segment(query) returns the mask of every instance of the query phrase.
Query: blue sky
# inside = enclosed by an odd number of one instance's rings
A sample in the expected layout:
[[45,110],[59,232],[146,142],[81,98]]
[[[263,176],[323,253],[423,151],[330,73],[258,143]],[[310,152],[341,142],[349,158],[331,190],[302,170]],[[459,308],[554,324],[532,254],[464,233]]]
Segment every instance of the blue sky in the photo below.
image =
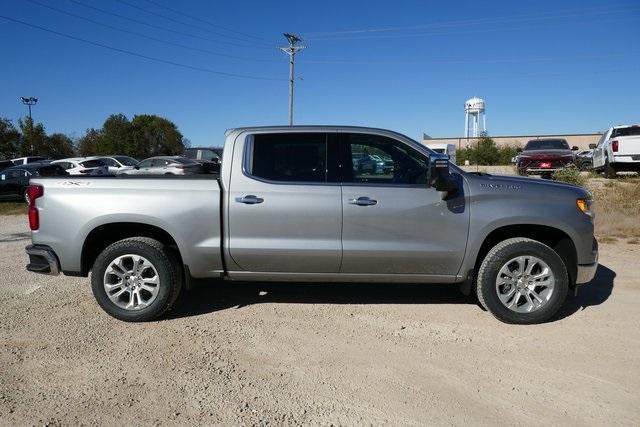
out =
[[[461,136],[464,127],[463,102],[471,96],[481,96],[487,101],[487,126],[490,134],[575,133],[599,131],[613,124],[640,122],[640,3],[632,0],[502,1],[325,1],[319,2],[163,0],[2,0],[0,15],[88,41],[187,66],[210,70],[205,72],[149,60],[75,40],[0,18],[0,40],[4,40],[0,75],[0,116],[16,120],[27,111],[18,98],[30,94],[39,98],[33,118],[44,123],[48,132],[64,132],[79,138],[88,127],[99,127],[109,114],[157,114],[173,120],[193,145],[220,145],[226,127],[287,123],[287,57],[275,48],[284,44],[283,31],[295,32],[304,36],[307,49],[298,55],[295,124],[352,124],[389,128],[419,139],[423,131],[433,136]],[[267,80],[227,77],[210,71],[273,79]],[[44,4],[77,16],[73,16],[49,9],[33,2]],[[97,23],[140,34],[136,35],[101,26]]]

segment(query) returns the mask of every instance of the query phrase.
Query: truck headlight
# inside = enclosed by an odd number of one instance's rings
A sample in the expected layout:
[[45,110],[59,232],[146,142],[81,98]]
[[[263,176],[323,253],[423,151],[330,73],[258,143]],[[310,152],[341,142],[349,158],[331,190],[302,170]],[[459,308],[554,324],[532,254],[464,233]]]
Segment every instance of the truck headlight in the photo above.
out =
[[592,200],[587,198],[578,198],[576,201],[577,206],[580,211],[590,216],[592,215],[591,207],[592,205]]

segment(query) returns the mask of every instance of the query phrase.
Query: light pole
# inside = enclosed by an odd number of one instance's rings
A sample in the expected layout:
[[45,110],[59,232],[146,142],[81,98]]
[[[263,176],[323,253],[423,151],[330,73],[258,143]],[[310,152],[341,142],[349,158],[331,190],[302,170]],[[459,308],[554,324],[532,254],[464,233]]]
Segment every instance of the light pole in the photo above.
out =
[[293,126],[293,113],[294,91],[294,74],[295,54],[299,51],[305,48],[305,46],[298,45],[296,44],[302,41],[301,37],[294,34],[288,33],[284,33],[285,38],[288,40],[290,46],[281,48],[279,49],[290,56],[289,65],[290,63],[289,72],[289,126]]
[[32,97],[21,97],[21,100],[23,104],[28,106],[29,118],[29,126],[31,127],[30,144],[30,154],[33,154],[33,126],[32,113],[32,109],[31,107],[37,104],[38,100],[38,98],[34,97],[30,96]]
[[31,107],[37,104],[38,100],[38,98],[34,97],[21,97],[22,102],[23,104],[28,106],[29,116],[31,122],[32,120],[32,111]]

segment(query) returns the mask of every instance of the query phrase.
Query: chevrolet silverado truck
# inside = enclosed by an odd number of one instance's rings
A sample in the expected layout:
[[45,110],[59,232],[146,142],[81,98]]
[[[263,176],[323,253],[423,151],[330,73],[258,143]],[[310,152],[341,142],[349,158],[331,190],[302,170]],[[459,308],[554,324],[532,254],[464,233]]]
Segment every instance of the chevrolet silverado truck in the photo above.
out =
[[[502,322],[527,324],[547,321],[559,311],[569,291],[593,279],[598,257],[589,192],[577,186],[522,177],[504,177],[466,172],[449,163],[446,157],[403,135],[387,130],[340,126],[295,126],[233,129],[227,132],[219,175],[34,178],[28,188],[28,214],[33,244],[27,247],[29,271],[46,274],[91,277],[92,291],[99,305],[111,316],[127,321],[147,321],[159,317],[173,305],[183,287],[188,289],[197,279],[217,279],[233,281],[320,282],[445,283],[458,284],[465,293],[475,292],[481,304]],[[353,167],[352,153],[364,153],[392,159],[393,167],[383,174],[368,173]]]

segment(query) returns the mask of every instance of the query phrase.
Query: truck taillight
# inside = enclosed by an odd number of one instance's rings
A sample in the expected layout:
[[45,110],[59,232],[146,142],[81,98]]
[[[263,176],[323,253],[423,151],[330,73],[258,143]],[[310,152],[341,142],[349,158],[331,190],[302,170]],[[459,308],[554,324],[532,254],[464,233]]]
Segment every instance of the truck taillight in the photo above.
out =
[[614,152],[618,152],[619,146],[619,144],[617,140],[613,140],[612,142],[611,140],[611,145],[613,153]]
[[30,229],[34,231],[39,229],[39,213],[35,205],[37,199],[43,196],[44,192],[44,188],[39,185],[28,185],[26,192],[26,197],[28,205],[28,213]]

